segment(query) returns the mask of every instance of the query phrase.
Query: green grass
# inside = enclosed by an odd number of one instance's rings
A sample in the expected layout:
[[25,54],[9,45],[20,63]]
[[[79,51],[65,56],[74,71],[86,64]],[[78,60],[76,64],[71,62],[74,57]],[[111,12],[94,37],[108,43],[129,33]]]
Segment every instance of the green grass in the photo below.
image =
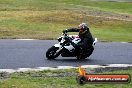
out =
[[132,6],[131,7],[132,3],[132,2],[110,2],[102,1],[100,2],[99,0],[95,1],[85,0],[79,1],[81,0],[62,0],[64,1],[60,0],[48,0],[46,1],[55,2],[64,3],[68,5],[71,4],[69,5],[74,5],[82,7],[88,7],[86,8],[90,7],[89,8],[91,7],[95,9],[106,11],[109,11],[123,13],[132,13],[132,8],[131,10]]
[[[132,12],[132,3],[128,2],[101,2],[86,0],[0,0],[0,38],[3,39],[10,39],[23,38],[44,39],[55,39],[61,35],[61,31],[68,28],[73,27],[77,27],[79,23],[84,22],[88,23],[90,26],[91,31],[93,34],[95,38],[96,36],[99,40],[112,41],[121,41],[132,42],[132,29],[131,31],[132,25],[132,21],[127,21],[132,19],[131,10]],[[107,17],[111,17],[112,18],[107,18]],[[122,19],[124,20],[119,20]]]
[[[52,70],[54,71],[48,70],[36,72],[19,72],[11,74],[9,78],[8,79],[0,80],[0,88],[131,88],[132,84],[131,82],[128,84],[89,84],[81,85],[77,84],[76,79],[76,69],[73,69],[69,70]],[[109,72],[105,72],[106,75],[107,74],[128,74],[128,72],[131,76],[132,78],[132,70],[130,69],[128,70],[121,70]],[[66,76],[65,76],[66,74],[71,74]],[[100,74],[104,74],[105,73],[100,73]]]
[[[96,9],[105,10],[105,11],[108,10],[116,12],[127,13],[132,13],[131,6],[132,8],[131,4],[132,4],[131,2],[110,2],[100,1],[102,2],[98,1],[100,2],[95,1],[85,0],[80,1],[82,0],[36,0],[38,1],[34,0],[25,0],[27,1],[23,0],[0,0],[1,7],[0,9],[3,10],[42,10],[51,9],[49,10],[54,9],[54,10],[59,9],[66,9],[66,8],[70,9],[72,6],[72,8],[76,6],[89,7],[89,8],[91,7]],[[62,7],[64,8],[59,8]]]

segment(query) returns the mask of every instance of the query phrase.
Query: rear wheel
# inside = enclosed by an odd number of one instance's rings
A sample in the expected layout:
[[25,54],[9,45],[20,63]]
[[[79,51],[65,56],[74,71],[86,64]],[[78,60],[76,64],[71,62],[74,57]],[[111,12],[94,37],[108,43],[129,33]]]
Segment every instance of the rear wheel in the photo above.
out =
[[83,53],[78,55],[77,58],[78,60],[82,59],[86,59],[88,57],[93,53],[94,47],[93,46],[85,52],[87,52],[86,54],[83,50]]
[[89,50],[88,48],[88,52],[86,56],[88,57],[93,53],[94,47],[92,46]]
[[52,60],[50,59],[54,59],[60,55],[60,51],[58,52],[56,51],[60,48],[53,46],[47,50],[46,55],[47,59]]
[[79,60],[86,59],[82,56],[84,55],[79,55],[76,57],[78,61]]

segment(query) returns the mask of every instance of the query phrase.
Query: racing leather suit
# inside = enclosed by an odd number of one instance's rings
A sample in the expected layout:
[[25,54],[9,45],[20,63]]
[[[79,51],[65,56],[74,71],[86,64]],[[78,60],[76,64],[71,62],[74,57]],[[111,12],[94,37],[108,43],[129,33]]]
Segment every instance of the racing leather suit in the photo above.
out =
[[[79,32],[79,37],[81,38],[81,42],[77,44],[72,43],[73,46],[78,49],[81,48],[82,51],[80,52],[84,53],[87,52],[88,48],[89,49],[94,47],[92,45],[94,40],[93,39],[92,35],[89,30],[89,28],[87,28],[82,32],[81,33],[80,29],[76,28],[71,28],[63,31],[68,32]],[[77,49],[77,51],[78,51],[78,50]]]

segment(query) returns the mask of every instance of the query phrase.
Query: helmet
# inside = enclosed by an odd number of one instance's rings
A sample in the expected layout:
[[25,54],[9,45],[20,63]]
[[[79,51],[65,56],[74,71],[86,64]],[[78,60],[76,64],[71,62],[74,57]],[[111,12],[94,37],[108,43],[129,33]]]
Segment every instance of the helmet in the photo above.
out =
[[84,30],[89,27],[87,25],[86,23],[80,23],[82,24],[78,24],[80,25],[78,26],[80,30]]

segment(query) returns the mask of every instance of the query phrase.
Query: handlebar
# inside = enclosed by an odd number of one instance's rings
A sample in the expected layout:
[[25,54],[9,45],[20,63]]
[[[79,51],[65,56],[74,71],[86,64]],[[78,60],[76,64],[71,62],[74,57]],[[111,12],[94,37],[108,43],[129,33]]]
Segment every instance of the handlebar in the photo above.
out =
[[67,36],[67,33],[62,32],[62,35]]
[[67,32],[63,32],[62,34],[64,35],[64,39],[67,41],[70,41],[68,42],[72,41],[71,37],[68,36]]

